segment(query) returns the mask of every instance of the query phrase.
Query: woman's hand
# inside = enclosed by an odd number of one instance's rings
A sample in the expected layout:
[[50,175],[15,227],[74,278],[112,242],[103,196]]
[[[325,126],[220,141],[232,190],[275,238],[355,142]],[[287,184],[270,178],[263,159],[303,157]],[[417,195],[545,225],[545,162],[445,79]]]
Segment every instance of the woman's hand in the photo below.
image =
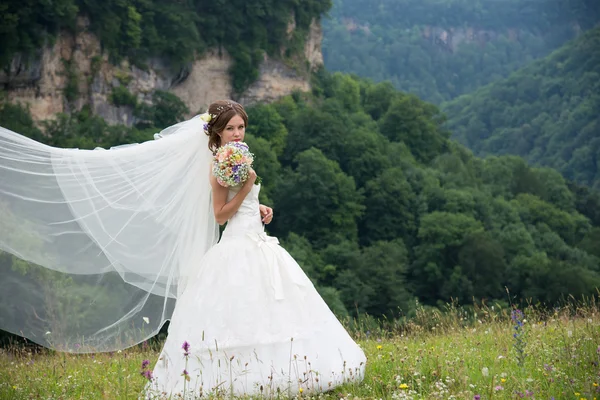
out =
[[267,206],[261,204],[259,207],[260,212],[262,219],[263,224],[268,224],[272,221],[273,217],[273,209]]

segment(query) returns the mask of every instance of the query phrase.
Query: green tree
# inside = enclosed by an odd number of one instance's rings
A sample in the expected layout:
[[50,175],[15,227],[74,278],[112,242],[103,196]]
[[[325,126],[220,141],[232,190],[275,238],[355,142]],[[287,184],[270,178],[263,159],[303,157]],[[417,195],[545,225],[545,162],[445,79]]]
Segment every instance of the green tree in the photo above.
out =
[[[439,110],[433,105],[424,103],[415,96],[409,95],[405,95],[395,99],[382,119],[380,128],[381,132],[391,140],[403,142],[409,147],[416,159],[422,162],[429,162],[446,148],[448,134],[440,128],[440,123],[442,118],[439,114]],[[440,117],[440,121],[436,120]]]
[[417,198],[406,178],[402,169],[397,167],[387,169],[380,175],[366,184],[365,189],[365,203],[366,209],[361,224],[361,243],[372,243],[383,240],[393,240],[397,238],[402,238],[408,243],[412,243],[417,230],[416,215],[416,208]]
[[258,105],[248,108],[249,125],[246,131],[256,137],[261,137],[267,139],[270,143],[277,156],[281,156],[286,143],[288,132],[286,127],[283,122],[283,118],[278,113],[274,106],[270,105]]
[[294,231],[310,240],[316,248],[321,248],[339,238],[357,239],[357,220],[363,212],[363,195],[356,190],[354,180],[342,172],[338,164],[326,158],[324,154],[319,150],[312,148],[299,154],[294,161],[297,165],[296,169],[288,172],[274,194],[275,201],[285,212],[276,219],[276,231],[279,236],[286,236],[293,226]]

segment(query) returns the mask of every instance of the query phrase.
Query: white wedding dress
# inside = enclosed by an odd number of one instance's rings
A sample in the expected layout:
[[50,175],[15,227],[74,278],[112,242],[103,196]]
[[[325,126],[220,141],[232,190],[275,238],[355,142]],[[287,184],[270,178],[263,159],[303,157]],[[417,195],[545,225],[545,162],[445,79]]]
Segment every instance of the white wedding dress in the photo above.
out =
[[[278,243],[278,239],[266,235],[260,216],[258,196],[261,187],[255,184],[237,212],[229,221],[220,241],[205,254],[177,302],[171,321],[166,342],[153,371],[153,377],[145,389],[145,398],[175,398],[179,394],[189,399],[214,393],[229,395],[266,395],[280,393],[287,396],[295,396],[301,389],[305,392],[324,391],[346,382],[360,381],[364,374],[366,358],[362,350],[352,339],[325,303],[299,265]],[[184,356],[183,343],[189,343],[189,356]],[[229,201],[235,194],[235,190],[230,190]]]

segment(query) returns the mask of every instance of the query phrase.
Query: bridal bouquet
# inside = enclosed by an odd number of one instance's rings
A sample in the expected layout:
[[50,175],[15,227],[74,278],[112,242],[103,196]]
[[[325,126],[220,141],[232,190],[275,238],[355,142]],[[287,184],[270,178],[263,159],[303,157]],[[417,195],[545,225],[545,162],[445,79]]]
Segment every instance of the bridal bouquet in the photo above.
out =
[[212,172],[219,184],[225,187],[235,186],[245,182],[248,179],[249,171],[254,160],[252,152],[250,153],[248,145],[243,142],[231,142],[219,147],[213,158],[213,163]]

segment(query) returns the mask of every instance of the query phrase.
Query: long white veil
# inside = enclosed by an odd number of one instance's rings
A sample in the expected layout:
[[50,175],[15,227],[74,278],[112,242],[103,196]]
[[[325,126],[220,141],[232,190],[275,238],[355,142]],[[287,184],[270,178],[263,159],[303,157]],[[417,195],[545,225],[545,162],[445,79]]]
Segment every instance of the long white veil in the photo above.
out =
[[196,271],[202,256],[218,240],[218,228],[212,212],[209,177],[211,154],[208,148],[208,138],[203,131],[204,120],[197,117],[165,129],[151,141],[104,150],[61,149],[47,146],[0,127],[0,328],[28,338],[32,341],[61,351],[80,352],[110,351],[135,345],[156,334],[165,320],[170,318],[178,295],[184,289],[187,278]]

